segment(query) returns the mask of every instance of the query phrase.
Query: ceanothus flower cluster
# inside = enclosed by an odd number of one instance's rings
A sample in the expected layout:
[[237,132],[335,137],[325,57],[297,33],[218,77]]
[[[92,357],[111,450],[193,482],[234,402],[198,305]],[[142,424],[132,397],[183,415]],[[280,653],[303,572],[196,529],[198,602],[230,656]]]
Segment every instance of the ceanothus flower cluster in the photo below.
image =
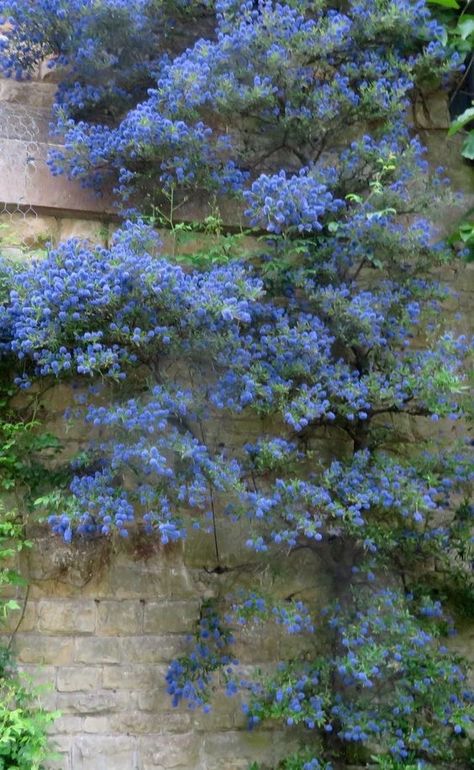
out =
[[[218,537],[217,519],[224,515],[244,529],[257,584],[272,562],[305,550],[326,565],[335,601],[323,610],[293,593],[275,600],[255,585],[244,593],[203,603],[190,653],[172,662],[166,680],[173,703],[209,709],[216,686],[243,697],[250,728],[269,720],[304,731],[306,747],[282,766],[292,770],[328,770],[341,745],[378,753],[385,769],[452,761],[468,739],[473,704],[462,662],[443,647],[442,634],[451,624],[439,596],[460,596],[474,607],[472,570],[472,444],[461,436],[471,340],[446,328],[443,303],[451,294],[434,274],[452,255],[432,224],[434,207],[449,203],[444,170],[430,168],[422,142],[410,130],[407,111],[412,92],[447,76],[460,64],[443,45],[442,31],[423,0],[350,0],[346,3],[219,0],[215,3],[98,0],[1,1],[0,68],[8,75],[22,77],[48,57],[62,77],[53,117],[64,142],[50,156],[51,169],[99,189],[111,179],[122,200],[146,214],[171,201],[170,222],[175,222],[180,203],[195,191],[233,195],[258,241],[254,251],[234,257],[218,245],[198,269],[184,254],[167,255],[154,230],[136,212],[117,230],[108,248],[72,240],[51,249],[43,260],[19,267],[1,263],[0,353],[18,388],[66,380],[80,390],[71,418],[86,421],[88,448],[72,462],[70,488],[49,518],[53,532],[70,542],[76,537],[126,537],[137,525],[166,545],[186,538],[195,527]],[[243,625],[264,631],[271,621],[301,639],[302,651],[267,675],[240,669],[232,651]],[[234,441],[222,428],[243,417],[261,420],[261,436]],[[440,430],[449,431],[456,420],[460,445],[442,446]],[[412,425],[435,436],[432,441],[413,441]],[[216,581],[225,591],[225,565],[217,564]],[[431,564],[439,565],[435,594]]]
[[[96,186],[103,182],[105,164],[127,197],[132,186],[150,191],[150,177],[169,187],[212,186],[216,189],[242,189],[250,169],[258,168],[260,155],[268,159],[282,149],[295,167],[313,165],[336,131],[357,120],[399,119],[416,78],[446,72],[458,63],[449,58],[440,40],[442,29],[431,18],[424,2],[410,4],[402,0],[372,4],[353,0],[345,12],[333,10],[324,3],[313,6],[303,2],[290,5],[262,0],[256,3],[217,2],[214,35],[199,35],[200,12],[206,18],[205,8],[189,1],[172,5],[145,0],[101,0],[97,3],[68,2],[43,0],[32,10],[29,1],[0,2],[0,10],[9,14],[11,28],[3,40],[0,66],[8,73],[21,74],[46,55],[68,68],[58,95],[57,127],[65,136],[64,150],[55,151],[51,161],[55,174],[65,169],[70,176]],[[234,115],[251,115],[255,129],[252,142],[242,143]],[[173,30],[189,14],[197,14],[196,40],[177,36]],[[309,200],[301,222],[293,223],[310,232],[312,225],[309,217],[314,205]],[[212,112],[219,116],[215,130],[207,118]],[[378,44],[381,29],[389,29],[383,45]],[[143,55],[138,63],[132,52],[138,45]],[[110,111],[113,120],[104,120],[104,111]],[[183,42],[189,46],[176,55]],[[268,184],[265,176],[257,190]],[[272,224],[279,225],[272,212]]]
[[253,183],[250,191],[244,195],[249,207],[246,212],[252,225],[261,227],[268,232],[279,234],[284,231],[290,232],[294,229],[297,233],[316,232],[322,229],[321,219],[343,206],[343,202],[334,198],[325,185],[319,182],[309,173],[307,168],[302,168],[298,174],[287,178],[284,168],[277,175],[269,176],[263,174]]

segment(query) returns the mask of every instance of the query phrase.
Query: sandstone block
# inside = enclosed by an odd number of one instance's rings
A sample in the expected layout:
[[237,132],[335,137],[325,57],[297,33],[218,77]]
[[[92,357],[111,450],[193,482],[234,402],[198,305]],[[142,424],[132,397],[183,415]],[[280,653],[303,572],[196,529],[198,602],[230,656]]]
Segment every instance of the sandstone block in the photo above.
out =
[[84,728],[84,720],[82,716],[62,715],[56,719],[52,727],[52,739],[54,743],[55,735],[66,735],[68,736],[74,734],[82,733]]
[[82,240],[87,241],[91,244],[106,245],[108,238],[108,227],[100,221],[95,220],[62,218],[59,221],[59,239],[62,241],[75,238]]
[[7,597],[2,591],[1,599],[12,598],[18,603],[19,609],[9,612],[5,620],[2,619],[2,633],[31,632],[35,630],[37,626],[37,618],[36,603],[29,601],[24,607],[24,598],[16,596]]
[[143,625],[143,605],[139,600],[129,601],[111,601],[105,600],[99,602],[97,607],[98,617],[98,635],[105,635],[120,636],[141,633]]
[[74,644],[74,663],[96,664],[119,663],[122,659],[121,639],[107,638],[86,637],[84,638],[76,638]]
[[49,665],[34,665],[24,664],[19,666],[19,670],[27,680],[31,682],[33,686],[38,686],[48,688],[54,687],[56,680],[57,670],[55,666]]
[[63,714],[100,715],[108,715],[126,709],[129,705],[129,695],[125,692],[117,692],[110,690],[99,690],[88,692],[78,692],[73,695],[69,693],[58,693],[57,706]]
[[70,692],[94,690],[100,689],[102,674],[102,670],[99,666],[91,667],[79,665],[70,667],[59,667],[57,674],[57,688],[59,692]]
[[193,601],[186,602],[182,601],[175,601],[173,602],[146,602],[144,609],[144,632],[153,634],[170,633],[188,633],[194,629],[199,615],[199,601]]
[[[172,708],[171,703],[171,699],[166,690],[164,679],[164,677],[155,688],[143,691],[138,693],[138,706],[141,711],[158,713],[168,711]],[[177,714],[181,715],[186,713],[186,706],[180,706],[176,711]]]
[[169,577],[167,571],[161,563],[154,564],[153,562],[144,564],[140,562],[132,560],[128,554],[119,554],[110,566],[107,576],[110,596],[118,600],[129,599],[157,599],[161,597],[166,598],[168,594]]
[[139,766],[135,739],[123,736],[98,736],[88,735],[75,738],[72,748],[72,765],[75,770],[138,770]]
[[71,664],[73,659],[74,642],[72,638],[62,637],[64,638],[35,634],[16,634],[14,642],[18,663],[54,664],[58,666]]
[[47,109],[51,107],[56,89],[55,84],[39,83],[29,81],[17,81],[13,79],[6,79],[2,78],[0,81],[0,102],[7,102],[20,104],[24,107],[42,108]]
[[183,653],[186,648],[186,637],[177,635],[169,636],[149,636],[145,637],[139,636],[124,637],[116,641],[121,641],[121,661],[129,663],[131,661],[140,661],[140,663],[159,663],[163,662],[168,663],[176,656]]
[[171,768],[193,768],[197,766],[200,740],[198,736],[192,733],[180,735],[164,733],[160,735],[139,738],[139,747],[143,765],[143,770],[156,770],[161,767],[167,770]]
[[[71,763],[70,753],[61,752],[57,751],[57,756],[53,759],[49,760],[47,770],[73,770]],[[52,748],[55,748],[54,741]]]
[[2,243],[7,244],[16,245],[20,244],[32,249],[43,248],[47,242],[57,243],[59,232],[58,222],[56,218],[49,216],[43,216],[31,214],[25,214],[12,213],[0,215],[0,225],[2,225],[1,235]]
[[[229,766],[228,761],[230,757],[234,762],[236,758],[240,762],[245,760],[247,764],[241,767],[247,767],[253,761],[264,762],[273,767],[286,755],[297,748],[297,740],[282,732],[268,731],[243,732],[239,731],[213,732],[205,734],[202,746],[202,756],[209,759],[209,763],[205,765],[207,770],[227,770]],[[237,763],[236,768],[240,767]]]
[[163,685],[166,676],[167,666],[163,665],[122,664],[113,666],[109,665],[104,667],[103,672],[103,688],[130,690],[154,690]]
[[438,93],[425,100],[418,99],[415,104],[413,119],[417,128],[426,129],[448,129],[451,123],[448,106],[448,101],[445,94]]
[[[162,729],[162,722],[161,715],[157,714],[145,714],[140,711],[128,711],[112,715],[109,720],[110,726],[110,731],[118,734],[137,735],[147,735],[151,733],[155,733]],[[182,733],[187,729],[184,727]]]
[[237,699],[228,697],[223,693],[218,692],[212,698],[210,713],[205,713],[201,710],[192,712],[191,718],[193,729],[202,732],[212,732],[220,730],[227,730],[235,727],[236,719],[240,712],[240,704]]
[[94,601],[53,600],[55,601],[41,600],[38,605],[38,631],[46,633],[53,633],[62,635],[73,634],[77,635],[90,633],[94,632],[96,624],[96,607]]
[[110,732],[110,720],[108,716],[88,716],[84,718],[83,725],[83,732],[87,733],[96,734],[105,734]]

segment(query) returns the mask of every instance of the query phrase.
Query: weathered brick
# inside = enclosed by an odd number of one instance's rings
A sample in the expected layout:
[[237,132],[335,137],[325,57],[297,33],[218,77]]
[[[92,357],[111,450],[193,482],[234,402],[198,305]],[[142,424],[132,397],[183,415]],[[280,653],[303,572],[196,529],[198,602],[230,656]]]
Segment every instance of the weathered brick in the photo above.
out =
[[38,627],[39,631],[47,633],[52,633],[64,635],[93,633],[96,625],[96,609],[95,602],[91,601],[71,600],[55,600],[53,601],[43,600],[38,603]]
[[144,632],[152,634],[179,633],[188,633],[193,630],[199,617],[199,601],[175,601],[173,602],[146,602],[144,609]]
[[138,600],[111,601],[103,600],[98,603],[97,611],[98,615],[98,635],[107,635],[120,636],[141,633],[143,626],[143,613],[144,611],[143,604]]
[[77,665],[72,667],[62,667],[58,669],[57,676],[57,688],[59,692],[69,692],[93,690],[99,689],[101,685],[102,674],[102,670],[99,666],[93,667],[89,667],[81,665]]

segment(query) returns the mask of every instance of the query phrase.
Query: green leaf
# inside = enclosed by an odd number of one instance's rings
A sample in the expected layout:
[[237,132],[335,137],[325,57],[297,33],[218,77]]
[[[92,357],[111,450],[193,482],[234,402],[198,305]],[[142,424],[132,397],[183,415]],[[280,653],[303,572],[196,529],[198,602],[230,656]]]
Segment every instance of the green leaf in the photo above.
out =
[[451,125],[448,132],[448,137],[456,133],[473,120],[474,120],[474,106],[465,110]]
[[460,19],[457,25],[456,31],[459,31],[460,35],[463,40],[467,40],[474,32],[474,15],[466,15]]
[[456,0],[429,0],[430,4],[432,4],[440,6],[444,8],[460,9],[459,8],[459,6]]
[[463,145],[461,153],[463,157],[470,160],[474,160],[474,131],[470,131],[470,132]]

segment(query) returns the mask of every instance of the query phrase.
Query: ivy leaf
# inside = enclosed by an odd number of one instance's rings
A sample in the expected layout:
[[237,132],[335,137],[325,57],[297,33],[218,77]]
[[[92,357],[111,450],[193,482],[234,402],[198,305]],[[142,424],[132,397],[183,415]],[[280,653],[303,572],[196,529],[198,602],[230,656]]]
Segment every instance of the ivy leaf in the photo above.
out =
[[430,4],[432,4],[440,6],[444,8],[459,9],[459,4],[455,1],[457,0],[429,0]]
[[463,40],[467,40],[474,32],[474,15],[466,15],[460,19],[457,25],[457,31],[459,31],[460,35]]
[[448,136],[452,136],[462,129],[474,119],[474,106],[465,110],[451,125],[448,131]]
[[470,160],[474,160],[474,131],[470,131],[468,136],[464,143],[461,153],[463,157]]

